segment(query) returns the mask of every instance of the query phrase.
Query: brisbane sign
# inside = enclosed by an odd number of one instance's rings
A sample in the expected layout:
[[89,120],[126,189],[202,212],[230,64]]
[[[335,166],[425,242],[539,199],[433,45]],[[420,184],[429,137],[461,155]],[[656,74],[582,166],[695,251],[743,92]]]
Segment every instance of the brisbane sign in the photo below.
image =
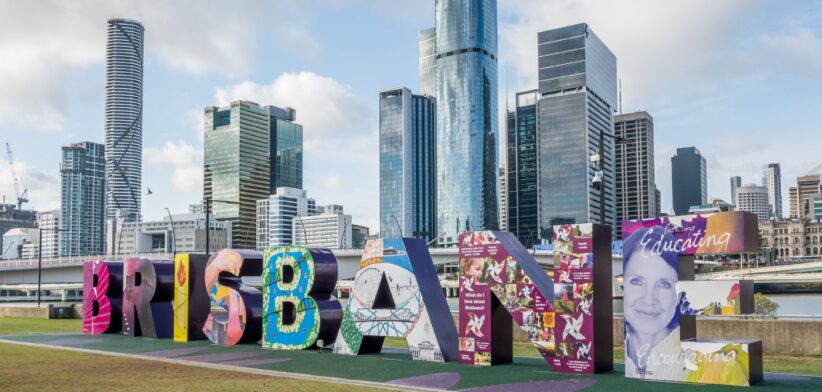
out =
[[[121,262],[96,260],[84,262],[83,332],[87,334],[116,333],[184,342],[207,339],[217,345],[232,346],[246,341],[273,350],[330,349],[339,355],[379,354],[385,337],[404,337],[413,360],[487,366],[512,362],[513,328],[520,328],[553,371],[577,375],[613,371],[613,319],[610,227],[596,224],[575,224],[554,226],[554,269],[551,277],[512,233],[493,231],[467,232],[459,236],[459,319],[454,321],[426,244],[418,238],[370,239],[364,249],[348,299],[344,304],[333,295],[338,277],[337,259],[329,249],[288,246],[255,251],[226,249],[211,255],[181,254],[173,261],[127,258]],[[693,255],[747,253],[756,249],[756,217],[748,213],[736,212],[624,222],[623,281],[625,324],[625,377],[647,380],[737,385],[749,385],[762,379],[761,341],[697,339],[695,319],[696,315],[734,315],[752,312],[752,286],[750,281],[694,281]],[[244,284],[242,277],[262,277],[261,290]]]

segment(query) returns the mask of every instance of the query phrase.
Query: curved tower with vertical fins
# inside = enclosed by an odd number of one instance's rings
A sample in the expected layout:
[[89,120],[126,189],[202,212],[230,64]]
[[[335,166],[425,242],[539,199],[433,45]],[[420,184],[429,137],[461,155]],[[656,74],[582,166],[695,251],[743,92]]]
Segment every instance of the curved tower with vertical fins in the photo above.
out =
[[115,18],[107,21],[106,75],[105,82],[105,160],[106,182],[106,219],[116,218],[118,209],[126,220],[133,221],[139,220],[141,208],[142,137],[144,27],[139,21]]

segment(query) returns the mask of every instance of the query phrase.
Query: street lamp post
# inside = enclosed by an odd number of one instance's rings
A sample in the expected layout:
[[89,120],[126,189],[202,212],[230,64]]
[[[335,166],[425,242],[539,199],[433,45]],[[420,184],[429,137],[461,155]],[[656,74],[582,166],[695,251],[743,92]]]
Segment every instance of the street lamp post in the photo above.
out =
[[173,219],[171,214],[169,208],[165,208],[168,214],[170,221],[172,232],[172,244],[173,256],[175,260],[176,258],[176,228],[175,230]]
[[401,239],[403,236],[403,231],[401,226],[397,218],[394,214],[391,214],[391,216],[394,220],[396,225],[397,225],[400,235]]
[[210,221],[211,203],[214,202],[220,203],[240,205],[241,202],[224,200],[219,200],[206,198],[204,199],[205,215],[206,236],[205,239],[205,253],[208,254],[210,253]]
[[41,289],[42,267],[42,237],[43,231],[65,232],[69,230],[64,229],[54,228],[47,228],[39,227],[38,252],[38,267],[37,302],[37,306],[40,307],[41,301]]
[[631,141],[616,135],[608,134],[601,130],[599,131],[598,153],[599,176],[595,176],[595,180],[599,177],[599,219],[601,224],[605,224],[605,192],[604,175],[605,171],[604,160],[604,140],[606,136],[615,140],[616,144],[627,144]]

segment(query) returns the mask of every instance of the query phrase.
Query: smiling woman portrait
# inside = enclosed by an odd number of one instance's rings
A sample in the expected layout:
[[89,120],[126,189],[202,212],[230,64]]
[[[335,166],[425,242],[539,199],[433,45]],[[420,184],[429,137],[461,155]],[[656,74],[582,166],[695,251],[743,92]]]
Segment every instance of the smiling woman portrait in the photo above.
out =
[[676,238],[660,226],[636,230],[625,239],[623,244],[624,274],[623,282],[625,331],[625,368],[627,377],[652,379],[683,380],[687,375],[681,355],[679,327],[679,298],[675,287],[678,280],[678,253],[671,251],[657,251],[668,248],[664,244],[676,242]]

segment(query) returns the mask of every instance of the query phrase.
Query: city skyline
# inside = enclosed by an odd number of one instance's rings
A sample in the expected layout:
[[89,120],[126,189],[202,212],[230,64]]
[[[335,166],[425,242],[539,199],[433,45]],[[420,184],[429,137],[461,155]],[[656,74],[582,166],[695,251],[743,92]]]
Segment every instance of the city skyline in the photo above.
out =
[[[102,142],[105,20],[113,15],[140,20],[146,28],[146,51],[143,124],[144,150],[143,183],[155,193],[142,199],[145,219],[159,219],[167,206],[176,212],[199,200],[201,192],[202,123],[191,115],[216,102],[220,107],[235,99],[252,99],[260,103],[294,107],[305,120],[305,189],[346,206],[346,210],[373,230],[378,227],[378,184],[377,113],[373,95],[388,85],[418,86],[418,32],[433,24],[433,2],[422,2],[401,9],[396,5],[332,6],[336,14],[352,15],[365,8],[364,23],[339,34],[340,21],[320,27],[329,16],[310,4],[289,11],[313,16],[303,25],[269,28],[257,22],[249,27],[259,34],[249,43],[238,44],[232,57],[216,49],[221,43],[199,26],[190,37],[185,35],[151,48],[178,27],[164,25],[155,13],[132,6],[102,6],[75,22],[72,10],[60,7],[43,10],[58,21],[45,37],[50,39],[62,34],[79,42],[73,58],[69,46],[56,49],[52,65],[68,72],[57,80],[49,70],[40,84],[24,72],[28,61],[43,55],[40,41],[45,33],[8,42],[31,46],[32,56],[17,56],[7,65],[18,73],[3,72],[0,79],[12,74],[28,85],[24,95],[15,90],[17,83],[3,79],[17,98],[0,97],[0,131],[15,150],[19,174],[30,194],[28,207],[43,210],[59,207],[59,146],[82,141]],[[803,4],[774,10],[773,5],[710,7],[704,32],[695,33],[673,23],[664,38],[675,46],[704,44],[710,49],[690,63],[695,69],[681,69],[665,61],[654,64],[650,74],[629,41],[641,28],[620,33],[613,17],[637,8],[637,3],[626,4],[618,10],[593,8],[584,4],[559,12],[547,12],[558,6],[499,1],[499,107],[504,111],[505,96],[534,87],[536,54],[532,54],[537,32],[582,21],[588,22],[619,58],[619,77],[623,80],[625,111],[645,110],[654,115],[656,131],[656,181],[661,191],[663,213],[671,210],[670,165],[665,163],[677,147],[695,145],[707,156],[709,176],[708,197],[727,197],[727,180],[732,174],[751,179],[760,178],[762,165],[779,161],[786,185],[803,173],[801,168],[818,160],[812,147],[820,136],[806,109],[822,103],[818,96],[786,93],[798,85],[819,84],[820,61],[811,55],[822,52],[819,27],[808,23],[822,7]],[[260,46],[272,47],[272,33],[287,34],[286,27],[296,28],[292,41],[307,38],[315,44],[280,48],[293,56],[284,60],[251,56]],[[758,30],[745,26],[719,43],[707,43],[710,34],[724,31],[722,25],[742,13],[754,18],[774,15],[778,16]],[[726,70],[741,66],[744,61],[729,51],[747,43],[757,49],[750,56],[776,55],[759,70],[730,75]],[[341,41],[358,39],[375,44],[392,42],[387,53],[403,60],[389,62],[374,54],[358,58],[363,52]],[[236,40],[226,35],[232,44],[241,42],[239,23],[252,15],[233,16],[213,34],[234,31]],[[4,161],[0,165],[0,195],[14,198]],[[656,19],[649,28],[664,25],[672,16],[653,5],[647,12]],[[10,37],[38,28],[8,23],[1,36]],[[725,71],[705,74],[696,70],[721,58]],[[660,43],[652,39],[648,43],[652,54],[667,55]],[[697,5],[670,6],[685,15],[696,13]],[[664,90],[681,84],[694,86],[669,96]],[[655,75],[665,75],[658,87],[649,86]],[[321,155],[344,138],[344,147]],[[384,37],[373,37],[373,30],[388,28]],[[271,4],[264,10],[277,11],[282,4]],[[206,25],[210,17],[194,10]],[[343,51],[354,51],[354,56],[339,57]],[[19,13],[31,12],[21,5],[14,10]],[[173,15],[183,12],[173,7],[167,11]],[[783,200],[787,200],[787,185],[783,186]],[[777,115],[763,113],[764,105]],[[38,89],[48,84],[48,94]],[[769,137],[778,131],[784,138]]]

